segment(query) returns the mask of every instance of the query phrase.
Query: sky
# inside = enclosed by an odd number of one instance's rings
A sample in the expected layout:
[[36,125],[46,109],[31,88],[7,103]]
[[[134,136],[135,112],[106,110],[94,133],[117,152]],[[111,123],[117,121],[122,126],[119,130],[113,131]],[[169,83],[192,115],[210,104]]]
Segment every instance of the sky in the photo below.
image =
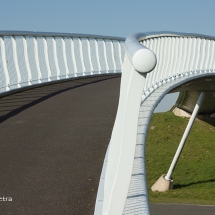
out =
[[[43,32],[56,32],[71,33],[90,34],[125,37],[137,32],[164,31],[170,31],[196,33],[215,36],[214,18],[215,0],[140,0],[65,0],[0,0],[0,30],[36,31]],[[164,101],[161,109],[155,111],[164,111],[169,108],[165,104],[170,104],[173,99],[166,98],[168,102]],[[170,97],[176,97],[171,95]]]

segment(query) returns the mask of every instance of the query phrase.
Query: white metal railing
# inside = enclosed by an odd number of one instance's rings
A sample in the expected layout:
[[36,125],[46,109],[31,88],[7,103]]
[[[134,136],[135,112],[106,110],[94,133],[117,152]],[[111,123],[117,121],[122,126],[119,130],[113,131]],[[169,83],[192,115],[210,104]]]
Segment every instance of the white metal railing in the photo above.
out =
[[[26,87],[70,78],[111,73],[120,73],[125,53],[124,42],[126,46],[126,54],[123,68],[118,111],[107,155],[105,161],[98,191],[95,214],[115,215],[122,214],[130,214],[134,211],[139,214],[150,214],[148,205],[144,156],[145,139],[150,119],[150,115],[157,103],[168,90],[180,83],[180,79],[186,80],[186,75],[191,79],[214,74],[215,64],[214,58],[215,38],[210,36],[165,32],[158,32],[146,34],[140,33],[132,35],[125,40],[124,38],[89,35],[54,33],[0,31],[0,94]],[[201,75],[201,70],[206,71]],[[155,96],[149,97],[154,92]],[[160,95],[159,88],[162,89]]]
[[[145,165],[145,154],[146,138],[151,116],[154,110],[163,97],[173,89],[187,82],[195,79],[209,77],[215,74],[215,63],[214,58],[215,38],[210,36],[169,32],[154,32],[150,33],[138,33],[130,36],[125,40],[126,53],[122,73],[119,104],[116,118],[110,142],[104,163],[97,196],[95,211],[95,215],[104,215],[139,214],[150,215],[148,200]],[[208,88],[209,91],[215,88]]]
[[[125,46],[126,44],[126,54],[123,67],[121,82],[119,106],[107,154],[105,160],[99,186],[95,210],[95,215],[110,215],[114,214],[118,215],[123,213],[127,197],[132,201],[134,193],[129,191],[129,186],[132,173],[141,176],[138,171],[142,170],[141,165],[133,171],[132,170],[134,159],[136,140],[138,116],[142,93],[146,75],[156,66],[156,57],[152,51],[138,43],[138,35],[134,35],[126,39]],[[140,186],[146,181],[142,180],[138,180],[138,185],[140,189],[136,196],[141,204],[134,205],[141,210],[147,210],[148,208],[146,191],[145,187]],[[133,205],[129,202],[128,204]],[[133,212],[138,212],[134,210]]]
[[124,47],[124,38],[92,35],[55,33],[6,31],[0,31],[0,94],[24,87],[45,83],[52,81],[62,80],[75,77],[112,73],[120,73],[125,52]]

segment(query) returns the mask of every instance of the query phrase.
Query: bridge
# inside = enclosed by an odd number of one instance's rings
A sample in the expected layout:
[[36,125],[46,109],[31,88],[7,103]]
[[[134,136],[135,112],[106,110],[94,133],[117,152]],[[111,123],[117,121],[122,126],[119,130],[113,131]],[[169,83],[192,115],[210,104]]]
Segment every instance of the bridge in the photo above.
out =
[[[207,105],[201,105],[193,117],[194,119],[197,113],[214,112],[214,107],[210,104],[214,90],[214,38],[209,36],[166,32],[154,32],[147,34],[141,33],[132,35],[126,39],[122,38],[98,36],[50,33],[20,32],[0,32],[0,71],[1,77],[0,90],[2,97],[2,106],[6,108],[1,117],[2,124],[9,121],[12,115],[18,117],[13,126],[15,131],[21,129],[21,125],[25,122],[24,117],[19,115],[23,110],[29,109],[46,100],[57,96],[56,107],[53,102],[51,106],[57,108],[70,99],[69,91],[73,92],[80,90],[71,102],[75,103],[84,95],[80,108],[95,102],[92,95],[97,95],[102,92],[107,94],[106,88],[108,84],[115,101],[115,107],[110,109],[99,103],[97,109],[86,111],[86,115],[77,115],[78,109],[74,107],[73,118],[68,118],[66,113],[71,113],[71,104],[67,103],[54,121],[51,112],[49,122],[43,122],[44,107],[38,110],[37,116],[22,132],[20,139],[26,138],[25,143],[21,141],[16,147],[9,147],[12,143],[9,139],[12,135],[7,135],[7,129],[11,124],[1,126],[4,133],[1,139],[5,141],[2,147],[5,151],[2,156],[3,172],[2,182],[3,186],[9,180],[13,181],[20,173],[22,177],[11,187],[4,190],[18,190],[22,198],[31,196],[22,194],[22,180],[28,185],[25,191],[32,185],[30,190],[41,194],[42,190],[38,190],[38,184],[43,190],[47,186],[55,187],[64,180],[65,185],[69,182],[62,177],[49,184],[49,179],[54,178],[56,171],[60,174],[69,163],[66,162],[69,156],[68,152],[74,151],[74,158],[73,162],[78,164],[77,159],[81,162],[86,158],[86,164],[96,156],[103,161],[108,142],[101,146],[103,153],[97,153],[95,148],[90,149],[88,140],[83,137],[84,128],[89,127],[87,119],[92,111],[100,117],[104,116],[108,118],[113,115],[117,104],[118,92],[115,83],[119,84],[119,76],[122,67],[122,73],[119,104],[110,143],[108,147],[99,184],[95,210],[95,214],[150,214],[147,194],[144,151],[148,126],[154,109],[166,94],[177,91],[181,92],[176,106],[188,112],[192,112],[199,95],[204,96]],[[64,137],[64,129],[72,128],[74,124],[81,127],[79,138],[73,140],[77,145],[67,149],[69,143]],[[34,120],[45,128],[39,139],[35,138],[34,131],[38,128],[34,126]],[[104,131],[99,126],[95,128],[101,130],[95,133],[89,130],[87,134],[99,137],[96,141],[100,141],[101,135],[107,132],[103,120]],[[76,152],[80,137],[85,143],[80,154],[85,152],[82,157],[77,158]],[[40,181],[42,174],[49,168],[53,168],[53,174],[46,180]],[[36,155],[41,156],[40,162],[25,163],[28,157]],[[60,140],[66,148],[60,148],[56,139],[50,138],[53,133],[59,133]],[[81,174],[82,177],[87,175],[86,171],[94,170],[86,166]],[[56,169],[56,161],[51,159],[56,158],[61,164],[61,169]],[[171,170],[167,178],[161,178],[171,184]],[[46,163],[46,156],[42,156],[43,152],[51,150]],[[193,94],[197,95],[192,102],[185,103]],[[14,101],[22,102],[16,107],[9,105]],[[38,168],[38,174],[31,174],[31,168]],[[96,90],[90,89],[92,83],[100,86]],[[31,184],[33,180],[28,181],[29,176],[37,179],[35,184]],[[45,132],[51,124],[54,131]],[[59,124],[61,128],[59,132],[53,125]],[[68,91],[68,95],[61,98],[61,93]],[[49,142],[48,146],[43,146],[44,139]],[[25,155],[20,151],[20,147],[25,149]],[[61,163],[61,159],[66,153],[66,158]],[[92,179],[89,174],[88,180],[90,185]],[[96,188],[92,186],[90,191],[94,192]],[[43,198],[50,198],[47,192]],[[56,212],[61,206],[55,205]],[[72,125],[65,119],[71,119]],[[32,147],[36,154],[31,154]],[[15,94],[21,90],[23,94]],[[58,190],[60,199],[62,192]],[[10,154],[11,158],[3,156]],[[20,161],[22,168],[16,162]],[[70,210],[68,205],[64,210]],[[9,97],[4,97],[10,94],[14,94]],[[79,125],[80,118],[83,124]],[[77,173],[77,168],[72,177]],[[67,121],[58,120],[62,118]],[[36,100],[31,101],[35,96]],[[108,123],[113,123],[113,119]],[[29,211],[33,208],[29,207]]]

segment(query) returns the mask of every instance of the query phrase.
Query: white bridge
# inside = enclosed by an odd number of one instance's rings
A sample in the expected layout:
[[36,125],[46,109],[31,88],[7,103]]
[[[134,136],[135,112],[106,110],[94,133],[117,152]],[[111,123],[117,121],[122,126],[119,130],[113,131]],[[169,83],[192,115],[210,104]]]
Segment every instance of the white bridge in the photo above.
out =
[[[164,32],[140,33],[129,36],[126,40],[122,38],[88,35],[30,32],[6,32],[0,32],[0,92],[1,96],[31,87],[85,76],[113,74],[122,72],[119,106],[110,142],[104,163],[99,186],[95,209],[95,215],[150,214],[148,199],[145,166],[145,147],[148,128],[153,111],[165,95],[172,92],[181,92],[175,106],[193,114],[178,149],[175,157],[166,176],[161,178],[162,183],[167,181],[167,190],[171,185],[171,176],[193,122],[197,113],[211,113],[215,112],[214,94],[215,90],[215,38],[203,35]],[[155,185],[155,190],[160,190],[159,186]],[[205,97],[204,104],[200,105]]]
[[[215,38],[202,35],[189,34],[166,32],[156,32],[147,34],[141,33],[135,34],[128,37],[125,42],[126,50],[126,54],[122,70],[122,74],[119,105],[116,119],[104,164],[100,182],[95,211],[96,215],[102,214],[106,215],[127,214],[150,214],[148,200],[145,165],[145,156],[146,138],[150,121],[153,111],[166,94],[171,92],[182,91],[183,99],[179,98],[178,106],[185,107],[193,113],[187,128],[168,172],[166,176],[162,176],[154,186],[153,190],[163,191],[171,188],[171,175],[173,171],[197,113],[201,110],[200,106],[205,96],[206,105],[201,111],[213,113],[215,104],[214,99],[213,92],[215,92]],[[185,93],[190,91],[194,93]],[[212,99],[213,103],[209,103]]]
[[32,32],[16,32],[0,31],[0,93],[8,92],[22,88],[55,81],[92,75],[97,75],[115,73],[120,73],[124,56],[124,38],[89,35],[54,33]]

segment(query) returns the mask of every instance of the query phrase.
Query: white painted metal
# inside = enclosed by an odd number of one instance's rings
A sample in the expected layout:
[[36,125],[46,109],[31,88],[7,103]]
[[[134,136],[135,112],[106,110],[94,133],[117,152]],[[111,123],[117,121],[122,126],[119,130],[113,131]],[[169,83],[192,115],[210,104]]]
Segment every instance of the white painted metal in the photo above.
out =
[[20,71],[16,72],[16,64],[14,58],[14,50],[15,52],[14,45],[13,40],[14,40],[12,36],[5,36],[4,38],[5,48],[5,52],[7,69],[10,81],[9,80],[9,85],[10,89],[17,89],[19,84],[20,76]]
[[171,177],[174,169],[176,165],[182,151],[188,136],[190,132],[196,117],[198,113],[200,107],[203,101],[205,96],[205,92],[201,92],[199,97],[192,114],[188,124],[183,135],[177,150],[175,155],[173,159],[169,169],[165,177],[166,180],[171,180]]
[[116,67],[115,60],[114,56],[115,58],[114,52],[113,41],[110,41],[111,51],[111,55],[110,55],[112,63],[113,63],[113,68],[112,68],[115,73],[116,71]]
[[[34,48],[30,47],[29,47],[28,51],[29,49],[28,53],[32,55],[32,60],[34,63],[34,58],[35,56],[35,60],[36,68],[34,67],[32,67],[31,71],[35,74],[34,78],[32,76],[32,84],[35,83],[37,84],[37,79],[38,81],[38,83],[42,83],[42,73],[40,67],[39,58],[38,43],[37,39],[33,37],[29,38],[31,42],[32,39],[33,40],[33,44]],[[35,70],[32,69],[36,69],[36,74],[35,71]],[[32,51],[32,50],[33,50],[33,54]],[[31,62],[30,60],[29,63]]]
[[[169,32],[159,33],[147,34],[136,34],[126,39],[126,56],[123,64],[119,105],[110,143],[104,166],[99,190],[100,196],[97,200],[95,214],[113,215],[122,214],[150,214],[148,203],[145,166],[145,151],[146,137],[151,116],[157,105],[166,94],[176,87],[188,81],[213,75],[215,75],[214,71],[215,65],[207,51],[209,50],[207,47],[208,39],[213,40],[213,46],[215,38],[200,35],[186,34],[181,34]],[[146,60],[146,70],[138,68],[137,64],[133,59],[136,53],[141,52],[138,50],[146,50],[147,53],[154,53],[157,59],[157,66],[149,58],[151,70],[149,68]],[[143,89],[140,104],[137,96],[136,101],[130,96],[130,87],[132,90],[132,82],[139,89]],[[132,76],[136,73],[140,75],[136,70],[143,72],[148,72],[143,78],[141,83],[137,81],[133,82]],[[131,108],[135,101],[140,108]],[[141,63],[145,61],[144,54],[140,58]],[[136,129],[132,127],[131,121],[136,123]],[[139,117],[134,113],[139,109]],[[133,161],[130,160],[133,155]],[[135,96],[139,94],[136,92]]]
[[90,54],[89,52],[92,68],[92,74],[98,74],[100,70],[99,65],[99,60],[97,56],[96,40],[94,39],[89,39],[88,42],[89,40]]
[[[60,75],[61,75],[59,66],[57,56],[57,49],[56,38],[53,38],[52,43],[53,41],[53,54],[54,62],[56,69],[57,76],[57,80],[60,80]],[[63,47],[62,44],[61,47]],[[63,59],[62,62],[64,62]]]
[[[47,70],[46,76],[47,74],[47,80],[45,81],[49,81],[56,80],[56,73],[53,75],[51,70],[50,65],[54,64],[52,63],[54,62],[50,62],[48,52],[48,48],[51,46],[48,46],[47,41],[49,38],[50,37],[46,38],[42,38],[43,44],[44,58],[45,56],[44,61],[45,66]],[[53,80],[52,78],[53,77]]]
[[[0,60],[1,64],[0,69],[0,94],[23,87],[58,80],[63,80],[65,79],[79,76],[99,74],[103,69],[102,73],[115,73],[114,69],[120,74],[122,64],[121,57],[124,57],[125,52],[123,48],[125,38],[91,35],[54,33],[32,32],[22,32],[0,31]],[[123,46],[120,46],[119,51],[111,48],[111,43],[112,39],[118,43],[122,42]],[[100,41],[102,47],[97,46],[97,40]],[[101,60],[102,58],[102,68],[99,66]],[[109,48],[105,48],[107,44]],[[108,68],[114,68],[110,70],[110,72]],[[107,53],[106,50],[110,50]]]
[[114,73],[115,68],[114,65],[113,59],[112,55],[113,57],[112,41],[110,40],[105,40],[106,54],[107,61],[108,67],[108,71]]
[[103,45],[103,51],[105,52],[103,52],[105,64],[105,70],[108,74],[109,68],[109,66],[107,58],[107,49],[105,43],[105,41],[102,41]]
[[29,83],[28,82],[30,74],[27,68],[26,62],[25,59],[25,50],[23,38],[19,36],[18,36],[16,37],[15,38],[16,49],[17,55],[16,54],[17,59],[16,62],[17,66],[15,67],[19,68],[20,74],[20,83],[22,83],[22,87],[24,86],[28,86]]
[[17,85],[19,89],[21,86],[21,77],[20,70],[18,65],[17,54],[17,49],[16,47],[17,45],[14,37],[11,37],[12,46],[13,50],[13,59],[15,68],[17,75],[17,80],[18,84]]
[[115,65],[115,69],[116,73],[119,72],[118,70],[119,66],[121,69],[122,65],[121,52],[121,50],[120,45],[118,41],[116,40],[112,40],[113,48],[113,60]]
[[7,69],[7,62],[5,54],[5,44],[2,37],[1,39],[0,37],[0,64],[1,68],[0,73],[0,78],[1,76],[0,81],[1,85],[0,86],[0,93],[2,93],[10,91],[10,78],[9,73]]
[[[24,47],[24,51],[23,58],[25,58],[26,70],[27,70],[28,78],[27,83],[29,84],[27,85],[32,85],[32,82],[28,80],[31,80],[32,80],[32,75],[29,63],[28,55],[27,52],[28,54],[27,49],[27,43],[26,38],[25,40],[22,36],[23,45]],[[18,61],[19,63],[19,60]]]
[[102,66],[101,68],[100,57],[99,53],[98,42],[96,38],[95,43],[96,57],[98,64],[99,70],[99,74],[101,74]]
[[138,40],[140,35],[138,34],[134,34],[136,35],[132,35],[125,40],[127,54],[131,61],[135,69],[140,72],[145,73],[149,72],[154,69],[154,68],[156,64],[156,57],[152,51],[143,46],[139,43],[137,43],[137,39]]
[[59,75],[59,79],[66,78],[68,78],[69,72],[67,63],[66,54],[65,42],[63,38],[59,37],[55,37],[56,45],[56,64],[58,65]]
[[79,52],[80,56],[80,59],[82,66],[83,75],[85,76],[87,71],[86,70],[83,56],[83,51],[82,42],[80,38],[78,38],[79,46],[80,54]]
[[69,47],[68,49],[72,48],[71,49],[71,54],[68,56],[72,58],[68,59],[68,61],[72,61],[74,63],[71,65],[74,65],[74,70],[70,73],[71,75],[71,77],[77,77],[78,70],[77,63],[75,56],[75,51],[74,40],[69,38],[69,44],[68,48]]
[[[208,47],[204,44],[209,42],[208,40],[199,38],[198,39],[190,37],[190,38],[184,37],[186,38],[176,37],[163,37],[161,36],[158,38],[153,37],[153,42],[151,38],[146,39],[154,43],[157,41],[158,48],[152,46],[152,50],[155,54],[158,60],[158,64],[155,68],[147,77],[146,86],[145,84],[144,90],[147,91],[153,83],[162,80],[168,79],[169,76],[177,75],[178,74],[189,71],[214,69],[215,64],[212,60],[211,55],[208,54]],[[170,53],[162,50],[168,50],[170,45],[175,49],[170,58]],[[214,39],[211,45],[212,47],[215,43]],[[214,52],[214,49],[210,51],[212,55]],[[146,41],[143,42],[146,44]]]
[[[143,84],[145,80],[145,76],[135,71],[129,61],[126,59],[127,63],[123,69],[122,77],[122,81],[120,99],[118,111],[119,115],[118,114],[119,119],[115,123],[109,147],[108,164],[105,176],[110,180],[105,180],[104,189],[104,197],[103,214],[122,214],[126,198],[128,192],[133,163],[133,157],[135,150],[135,138],[137,131],[138,112],[141,100],[141,96],[143,89]],[[114,144],[116,140],[118,144]],[[132,116],[129,114],[132,112]]]
[[91,70],[90,74],[93,75],[93,68],[91,56],[91,52],[89,39],[87,39],[87,48],[89,61],[90,67],[90,72]]
[[[161,86],[155,90],[141,103],[139,113],[138,122],[138,126],[137,124],[138,130],[136,140],[136,146],[139,150],[134,155],[134,160],[133,171],[137,170],[141,165],[144,167],[139,168],[139,174],[131,174],[131,179],[129,187],[129,192],[133,192],[136,197],[131,201],[127,198],[124,209],[123,214],[132,214],[133,211],[139,211],[134,214],[142,214],[146,215],[150,214],[149,209],[147,197],[146,171],[145,170],[145,155],[146,139],[150,122],[151,117],[155,108],[166,94],[171,90],[177,86],[179,86],[194,78],[205,77],[210,73],[207,71],[209,73],[202,75],[199,70],[195,75],[181,76],[181,75],[177,78]],[[142,179],[137,184],[135,181],[135,177],[140,177],[141,175]],[[143,190],[141,194],[142,201],[139,200],[138,193]],[[142,159],[139,159],[137,163],[135,157],[142,157]],[[138,156],[138,152],[142,154],[142,156]]]
[[[107,155],[105,161],[99,187],[95,212],[97,214],[106,214],[110,215],[127,214],[150,214],[148,203],[148,198],[146,182],[145,161],[145,145],[147,132],[151,116],[155,108],[160,101],[169,91],[187,81],[205,77],[215,75],[215,57],[214,59],[215,38],[203,35],[187,34],[167,32],[154,32],[147,34],[140,33],[130,36],[126,41],[126,55],[124,62],[119,104],[117,115]],[[17,89],[19,85],[23,86],[21,77],[27,77],[27,82],[34,84],[43,83],[56,80],[56,75],[62,80],[71,77],[83,76],[89,72],[89,74],[105,74],[113,70],[120,72],[125,53],[123,38],[119,38],[89,35],[65,34],[58,33],[12,32],[0,32],[0,73],[1,93]],[[18,36],[23,40],[25,45],[24,58],[20,64],[20,55],[23,51],[17,50],[16,40],[12,40]],[[22,66],[28,74],[25,76],[21,71]],[[111,41],[112,46],[106,41]],[[59,41],[56,44],[56,37]],[[88,40],[89,42],[81,42]],[[26,78],[23,79],[26,83]],[[64,72],[61,71],[65,68]]]
[[[47,46],[47,65],[48,63],[47,67],[49,72],[49,76],[51,80],[58,80],[60,75],[60,73],[57,61],[56,52],[56,46],[55,39],[52,37],[48,37],[46,38]],[[46,48],[46,45],[45,46]]]

